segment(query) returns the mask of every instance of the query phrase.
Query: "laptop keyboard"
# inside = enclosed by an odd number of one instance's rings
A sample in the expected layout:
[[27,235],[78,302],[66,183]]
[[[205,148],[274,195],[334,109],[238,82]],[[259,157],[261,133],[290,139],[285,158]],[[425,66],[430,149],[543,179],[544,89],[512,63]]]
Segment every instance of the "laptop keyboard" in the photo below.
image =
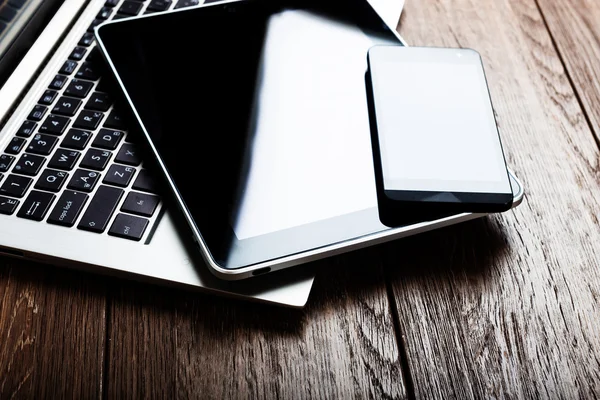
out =
[[9,0],[7,1],[3,1],[0,5],[0,36],[16,18],[21,11],[27,1],[28,0]]
[[[101,234],[137,241],[141,240],[161,205],[161,199],[150,173],[144,167],[133,136],[129,134],[103,82],[101,56],[95,45],[92,29],[99,24],[112,18],[121,18],[197,5],[199,0],[152,0],[138,1],[107,0],[104,5],[63,64],[39,95],[39,99],[0,155],[0,214]],[[9,0],[9,5],[20,0]]]

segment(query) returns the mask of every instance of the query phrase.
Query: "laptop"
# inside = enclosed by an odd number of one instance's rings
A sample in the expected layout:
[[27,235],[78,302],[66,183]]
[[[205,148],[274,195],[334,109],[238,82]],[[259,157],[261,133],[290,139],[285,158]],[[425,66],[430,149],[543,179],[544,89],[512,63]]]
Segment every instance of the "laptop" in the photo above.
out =
[[[67,0],[59,1],[9,0],[0,6],[19,9],[40,13],[40,23],[19,22],[17,13],[6,25],[5,32],[16,29],[44,29],[34,33],[35,39],[0,88],[0,254],[157,283],[178,286],[210,293],[294,307],[304,307],[314,281],[314,271],[308,266],[241,281],[223,281],[212,275],[204,264],[190,235],[176,215],[166,209],[161,190],[137,153],[135,139],[127,135],[127,128],[118,109],[114,107],[109,85],[104,81],[92,28],[107,20],[173,10],[198,5],[199,0]],[[338,248],[332,254],[424,231],[477,217],[477,215],[462,215],[360,238]],[[67,191],[89,193],[89,198],[77,220],[70,220],[65,212],[55,206]],[[148,220],[147,228],[140,237],[110,228],[120,214],[134,216]],[[80,229],[85,213],[95,213],[93,220],[101,225]],[[111,187],[111,197],[97,196],[99,186]],[[522,195],[519,183],[514,181],[516,204]],[[141,198],[145,201],[143,212],[131,203]],[[19,48],[14,42],[9,47]]]

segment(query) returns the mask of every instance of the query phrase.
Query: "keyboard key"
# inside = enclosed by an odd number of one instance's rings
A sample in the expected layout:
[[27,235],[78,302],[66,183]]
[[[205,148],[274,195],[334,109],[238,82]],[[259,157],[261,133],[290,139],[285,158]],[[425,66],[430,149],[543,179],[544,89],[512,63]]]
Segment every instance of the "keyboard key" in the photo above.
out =
[[118,13],[116,13],[113,18],[113,20],[116,20],[124,18],[130,18],[131,16],[126,14]]
[[39,221],[43,219],[49,210],[51,205],[56,197],[55,195],[50,193],[37,191],[34,190],[30,193],[17,214],[17,217]]
[[78,46],[82,46],[87,47],[91,45],[94,41],[94,34],[86,31],[78,43]]
[[18,200],[9,198],[2,196],[0,196],[0,214],[11,215],[13,214],[18,206],[19,202]]
[[56,75],[50,84],[48,88],[57,90],[61,89],[64,86],[68,79],[68,77],[66,76],[60,75]]
[[86,153],[81,163],[81,167],[101,171],[105,169],[107,165],[112,154],[111,152],[92,148],[90,148]]
[[4,182],[0,188],[0,195],[5,195],[13,197],[22,198],[27,191],[33,180],[27,177],[16,175],[10,174],[4,181]]
[[72,74],[75,70],[77,68],[78,64],[76,61],[68,60],[66,61],[65,61],[63,65],[59,71],[59,73],[66,75],[68,75]]
[[104,114],[100,112],[94,111],[82,110],[74,123],[74,127],[79,128],[86,130],[95,130],[104,116]]
[[1,34],[5,31],[8,26],[9,25],[5,22],[0,20],[0,34]]
[[69,59],[76,61],[81,61],[85,55],[87,51],[88,50],[84,47],[78,46],[74,48],[69,57]]
[[108,7],[103,7],[97,15],[96,18],[102,20],[106,20],[111,17],[112,12],[112,8]]
[[18,9],[19,9],[24,5],[27,0],[9,0],[8,3],[9,4],[14,7]]
[[47,221],[49,223],[68,227],[72,227],[77,219],[89,197],[87,194],[68,190],[65,190],[62,194],[50,215]]
[[41,169],[45,161],[45,158],[40,156],[29,154],[23,154],[20,158],[17,163],[13,169],[13,172],[26,175],[33,176],[37,175]]
[[45,169],[42,173],[40,177],[37,181],[34,187],[37,189],[44,190],[52,192],[57,192],[61,189],[65,182],[68,177],[68,173],[61,171],[54,170],[50,169]]
[[105,7],[115,7],[119,2],[119,0],[107,0],[105,3]]
[[119,9],[118,11],[119,13],[128,15],[133,16],[138,15],[141,10],[142,6],[143,5],[139,2],[133,1],[129,1],[125,0]]
[[83,98],[87,96],[93,86],[93,83],[86,81],[75,79],[73,79],[70,83],[65,91],[65,94],[74,97]]
[[94,188],[101,175],[100,173],[81,169],[77,169],[74,173],[68,185],[68,188],[74,190],[87,192],[91,192]]
[[96,192],[81,220],[78,225],[78,229],[101,233],[106,229],[107,224],[117,207],[117,205],[123,195],[124,190],[101,185]]
[[68,97],[62,96],[59,100],[55,106],[52,111],[53,113],[68,116],[74,116],[81,105],[82,101],[75,98]]
[[15,137],[14,138],[13,137],[9,143],[9,144],[5,150],[6,153],[13,154],[18,154],[23,148],[26,142],[26,140],[21,138]]
[[37,126],[37,123],[32,121],[25,121],[18,130],[16,134],[16,136],[27,138],[31,136],[31,135],[35,130]]
[[10,155],[5,154],[1,154],[3,155],[0,155],[0,172],[8,172],[8,171],[15,159],[15,157]]
[[147,169],[142,169],[139,173],[133,185],[133,189],[153,193],[157,193],[157,189],[155,180]]
[[39,99],[38,103],[46,105],[51,105],[55,99],[57,95],[57,92],[53,90],[47,89],[44,93],[40,99]]
[[120,131],[104,129],[100,129],[93,142],[91,146],[102,148],[108,150],[112,150],[116,149],[121,140],[124,136],[124,133]]
[[36,122],[41,120],[46,112],[48,108],[44,106],[40,105],[36,105],[30,113],[28,117],[29,120],[36,121]]
[[16,15],[18,11],[14,8],[8,5],[4,4],[0,9],[0,20],[2,20],[8,22],[12,21]]
[[125,130],[126,128],[123,120],[119,113],[113,109],[106,120],[104,124],[105,127],[110,128],[121,130]]
[[63,170],[69,171],[73,169],[79,158],[81,153],[71,150],[59,148],[54,154],[49,162],[48,167]]
[[121,147],[115,159],[116,162],[120,163],[134,166],[138,166],[141,164],[142,160],[137,149],[135,145],[128,143],[124,143]]
[[52,151],[58,140],[58,138],[54,136],[45,135],[41,134],[36,134],[30,143],[26,150],[27,152],[42,155],[49,155]]
[[168,9],[172,3],[172,0],[153,0],[149,3],[148,8],[148,10],[159,11],[164,11]]
[[91,63],[86,61],[82,64],[80,68],[76,74],[76,77],[80,79],[84,79],[92,81],[94,81],[98,80],[100,76],[99,74],[92,65]]
[[148,217],[152,217],[160,201],[159,197],[153,195],[135,192],[130,192],[128,195],[121,208],[121,211],[143,216]]
[[135,168],[114,164],[109,169],[103,181],[103,183],[111,184],[117,186],[123,187],[127,187],[131,181],[133,176],[136,172]]
[[188,7],[197,5],[199,4],[199,0],[179,0],[176,5],[175,8],[176,9]]
[[84,107],[87,109],[99,111],[103,111],[104,112],[108,110],[112,104],[112,101],[107,93],[94,92]]
[[93,21],[89,26],[87,30],[89,32],[93,32],[95,27],[105,22],[105,20],[96,18]]
[[63,133],[70,120],[69,118],[52,114],[50,114],[46,119],[42,125],[39,130],[40,133],[45,133],[59,136]]
[[92,136],[92,132],[75,129],[70,129],[61,144],[61,147],[78,150],[83,150],[86,146]]
[[113,223],[108,233],[109,235],[132,240],[140,241],[148,225],[148,221],[147,219],[124,214],[118,214]]

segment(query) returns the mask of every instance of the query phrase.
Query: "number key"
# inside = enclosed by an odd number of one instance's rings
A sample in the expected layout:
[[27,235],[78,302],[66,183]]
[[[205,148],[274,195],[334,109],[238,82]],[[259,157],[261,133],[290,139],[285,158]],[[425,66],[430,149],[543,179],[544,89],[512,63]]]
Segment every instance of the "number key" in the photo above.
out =
[[13,169],[13,172],[26,175],[33,176],[37,175],[45,161],[45,158],[36,155],[28,154],[23,154]]
[[85,98],[88,94],[93,86],[93,83],[76,79],[73,79],[65,91],[65,94],[71,96],[81,98]]
[[108,151],[99,150],[99,149],[90,148],[86,153],[81,163],[81,167],[95,170],[100,171],[104,170],[108,163],[112,155],[112,153]]
[[82,101],[77,99],[63,96],[59,100],[55,106],[52,111],[53,113],[68,116],[74,116],[82,103]]
[[26,152],[42,155],[49,155],[52,151],[55,145],[58,140],[56,137],[47,135],[40,134],[36,134],[32,140],[27,148]]
[[[92,81],[94,81],[98,80],[100,76],[96,70],[96,69],[91,63],[86,61],[81,66],[76,74],[76,77],[80,79],[84,79]],[[99,21],[102,22],[104,21]]]
[[4,182],[0,188],[0,194],[9,196],[13,197],[22,198],[27,191],[33,180],[30,178],[25,177],[11,174],[4,181]]
[[56,135],[61,135],[70,121],[70,119],[66,117],[50,114],[41,126],[38,132],[51,134]]

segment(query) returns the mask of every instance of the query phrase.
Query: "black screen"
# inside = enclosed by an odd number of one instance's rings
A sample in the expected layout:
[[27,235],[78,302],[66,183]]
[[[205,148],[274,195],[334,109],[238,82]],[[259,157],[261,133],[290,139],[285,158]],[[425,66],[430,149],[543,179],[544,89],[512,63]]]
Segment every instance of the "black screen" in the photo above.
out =
[[194,9],[103,25],[97,32],[122,88],[161,161],[215,261],[224,268],[238,268],[387,229],[378,222],[364,82],[367,49],[374,44],[399,42],[366,1],[283,1],[251,0],[210,5]]

